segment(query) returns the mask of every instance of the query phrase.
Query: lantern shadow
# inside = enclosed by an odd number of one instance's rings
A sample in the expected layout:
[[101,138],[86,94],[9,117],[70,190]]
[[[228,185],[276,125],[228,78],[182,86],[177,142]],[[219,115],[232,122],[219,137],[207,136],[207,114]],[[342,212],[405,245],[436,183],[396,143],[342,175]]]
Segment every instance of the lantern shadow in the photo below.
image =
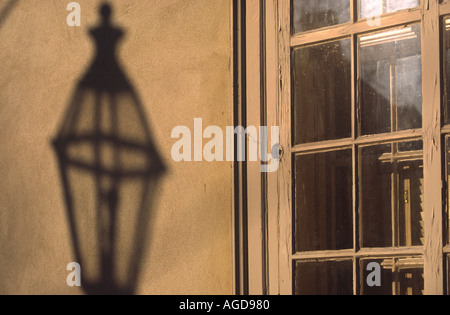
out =
[[152,229],[155,201],[157,194],[158,184],[166,169],[154,144],[142,104],[116,58],[116,47],[123,35],[123,31],[111,25],[112,8],[105,4],[101,8],[101,25],[89,32],[96,42],[96,54],[90,67],[78,84],[59,131],[53,143],[57,155],[74,249],[77,261],[81,265],[82,285],[87,294],[124,295],[132,295],[136,292],[141,265]]
[[14,8],[18,4],[19,0],[10,0],[1,8],[0,13],[0,27],[1,27],[11,13]]

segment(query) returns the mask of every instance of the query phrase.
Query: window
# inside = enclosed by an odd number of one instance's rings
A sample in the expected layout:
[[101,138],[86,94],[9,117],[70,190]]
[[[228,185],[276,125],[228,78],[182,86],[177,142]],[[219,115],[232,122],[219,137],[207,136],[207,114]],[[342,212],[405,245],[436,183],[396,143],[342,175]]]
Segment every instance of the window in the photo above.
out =
[[[450,188],[443,190],[443,181],[450,187],[450,42],[450,1],[428,0],[426,4],[418,0],[293,0],[279,2],[278,15],[282,31],[279,37],[279,65],[281,81],[279,93],[279,113],[284,153],[278,178],[279,190],[280,235],[278,284],[281,294],[312,294],[365,295],[388,294],[399,295],[444,294],[449,284],[446,273],[450,259],[449,251],[450,202],[442,203],[450,194]],[[369,286],[366,280],[370,273],[368,266],[374,263],[380,266],[382,286]]]

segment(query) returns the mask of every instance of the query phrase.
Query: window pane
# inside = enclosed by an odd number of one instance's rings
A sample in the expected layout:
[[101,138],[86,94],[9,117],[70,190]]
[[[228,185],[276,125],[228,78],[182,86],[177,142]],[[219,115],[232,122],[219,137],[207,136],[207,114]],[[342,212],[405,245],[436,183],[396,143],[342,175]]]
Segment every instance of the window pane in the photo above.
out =
[[450,255],[447,255],[447,295],[450,295]]
[[[423,175],[423,146],[421,141],[403,144],[396,143],[360,148],[360,205],[362,221],[362,246],[367,248],[409,246],[420,246],[424,244],[424,217],[423,202],[424,198]],[[410,152],[403,150],[409,148]]]
[[297,262],[295,267],[295,295],[353,295],[353,263],[350,259],[346,261],[325,261],[303,262]]
[[450,124],[450,17],[444,18],[443,27],[444,28],[443,32],[444,40],[443,38],[444,54],[444,63],[445,67],[444,71],[445,75],[444,74],[445,90],[446,100],[444,114],[446,124]]
[[450,199],[449,201],[450,195],[450,136],[446,136],[446,160],[447,166],[446,164],[447,182],[447,202],[446,221],[445,219],[446,224],[445,228],[446,232],[445,232],[447,237],[446,241],[449,246],[450,244]]
[[360,102],[361,120],[361,135],[367,135],[414,129],[420,129],[422,125],[422,77],[421,44],[420,25],[413,25],[402,28],[359,36],[360,58],[361,96]]
[[294,138],[295,144],[299,144],[352,137],[351,136],[351,43],[350,39],[310,47],[295,49],[293,53],[293,95],[294,127],[295,133]]
[[353,249],[353,227],[352,176],[352,150],[346,150],[320,154],[301,156],[295,157],[295,189],[296,193],[295,230],[296,252],[308,251]]
[[[419,257],[405,257],[401,258],[369,259],[360,261],[361,273],[361,295],[424,295],[424,278],[423,259]],[[381,277],[380,278],[380,283],[376,283],[377,277],[377,268],[380,268]]]
[[420,3],[420,0],[359,0],[359,6],[360,10],[359,17],[362,18],[379,16],[380,15],[406,9],[418,7]]
[[293,0],[293,28],[295,33],[303,32],[329,26],[350,22],[350,0]]

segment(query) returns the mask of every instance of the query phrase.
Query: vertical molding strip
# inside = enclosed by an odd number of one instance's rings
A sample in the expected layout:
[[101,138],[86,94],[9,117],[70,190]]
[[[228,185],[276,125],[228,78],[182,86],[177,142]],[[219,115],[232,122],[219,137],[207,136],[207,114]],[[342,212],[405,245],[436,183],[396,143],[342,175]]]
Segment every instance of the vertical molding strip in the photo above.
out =
[[[278,0],[266,0],[266,25],[265,27],[266,35],[266,122],[268,127],[275,126],[280,126],[278,111],[279,81],[278,38]],[[280,237],[279,218],[279,202],[278,179],[278,172],[267,173],[267,247],[266,258],[268,262],[268,269],[266,273],[267,280],[266,285],[268,289],[268,294],[273,295],[278,295],[280,291],[279,286],[279,241]]]
[[[262,199],[263,201],[262,188],[263,183],[261,173],[261,164],[257,162],[249,162],[247,167],[248,211],[248,241],[249,249],[248,253],[249,265],[249,294],[254,295],[263,295],[263,263],[264,259],[263,238],[264,233],[263,228],[263,219],[262,215],[263,209]],[[261,123],[261,97],[264,92],[261,83],[261,18],[261,0],[246,0],[246,25],[247,47],[246,51],[247,55],[247,126],[254,126],[258,131]],[[249,139],[247,141],[259,143],[259,139]]]
[[423,117],[424,139],[424,177],[425,197],[425,258],[424,265],[425,295],[440,295],[444,294],[443,255],[443,213],[442,196],[443,180],[442,176],[441,113],[440,39],[440,28],[439,5],[438,0],[422,0],[421,12],[422,16],[422,49],[423,71]]
[[[266,53],[267,47],[266,32],[266,2],[271,0],[260,0],[260,126],[268,126],[267,105],[268,107],[267,98],[267,57]],[[268,273],[270,267],[268,257],[268,194],[268,174],[261,172],[261,210],[262,250],[262,295],[268,295],[269,280]],[[262,143],[260,143],[260,148],[262,147]]]
[[292,207],[293,197],[292,182],[293,178],[292,171],[292,151],[291,106],[291,48],[290,44],[291,38],[291,14],[290,9],[291,1],[285,0],[278,0],[278,8],[279,56],[279,95],[278,106],[280,129],[280,145],[283,150],[283,157],[280,163],[280,168],[278,173],[279,191],[279,224],[281,228],[279,242],[279,290],[281,295],[292,295],[293,291],[293,270],[294,268],[292,259],[293,255],[293,227],[292,222],[293,214]]
[[[234,227],[234,290],[236,295],[248,295],[249,291],[249,282],[248,275],[249,271],[248,254],[248,224],[247,193],[247,162],[238,162],[237,155],[237,141],[235,141],[235,153],[233,169],[234,185],[233,197],[234,199],[234,209],[233,213]],[[245,126],[246,122],[247,102],[247,88],[246,57],[246,0],[233,0],[232,4],[233,20],[233,105],[233,122],[234,126]]]

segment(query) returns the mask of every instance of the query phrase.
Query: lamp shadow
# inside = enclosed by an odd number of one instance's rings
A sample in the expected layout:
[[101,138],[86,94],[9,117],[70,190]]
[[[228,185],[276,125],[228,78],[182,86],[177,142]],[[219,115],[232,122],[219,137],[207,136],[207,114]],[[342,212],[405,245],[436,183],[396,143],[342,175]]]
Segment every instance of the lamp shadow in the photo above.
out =
[[89,69],[78,83],[58,133],[54,140],[53,145],[57,155],[75,255],[82,269],[82,285],[86,293],[92,295],[130,295],[135,294],[142,262],[152,228],[153,217],[158,185],[165,172],[165,166],[155,146],[142,104],[130,81],[122,70],[117,58],[116,51],[117,45],[124,34],[122,30],[113,26],[111,20],[112,8],[108,3],[100,7],[101,24],[89,32],[96,44],[96,54]]
[[9,0],[3,7],[0,11],[0,27],[1,27],[13,10],[17,5],[19,1],[20,0]]

